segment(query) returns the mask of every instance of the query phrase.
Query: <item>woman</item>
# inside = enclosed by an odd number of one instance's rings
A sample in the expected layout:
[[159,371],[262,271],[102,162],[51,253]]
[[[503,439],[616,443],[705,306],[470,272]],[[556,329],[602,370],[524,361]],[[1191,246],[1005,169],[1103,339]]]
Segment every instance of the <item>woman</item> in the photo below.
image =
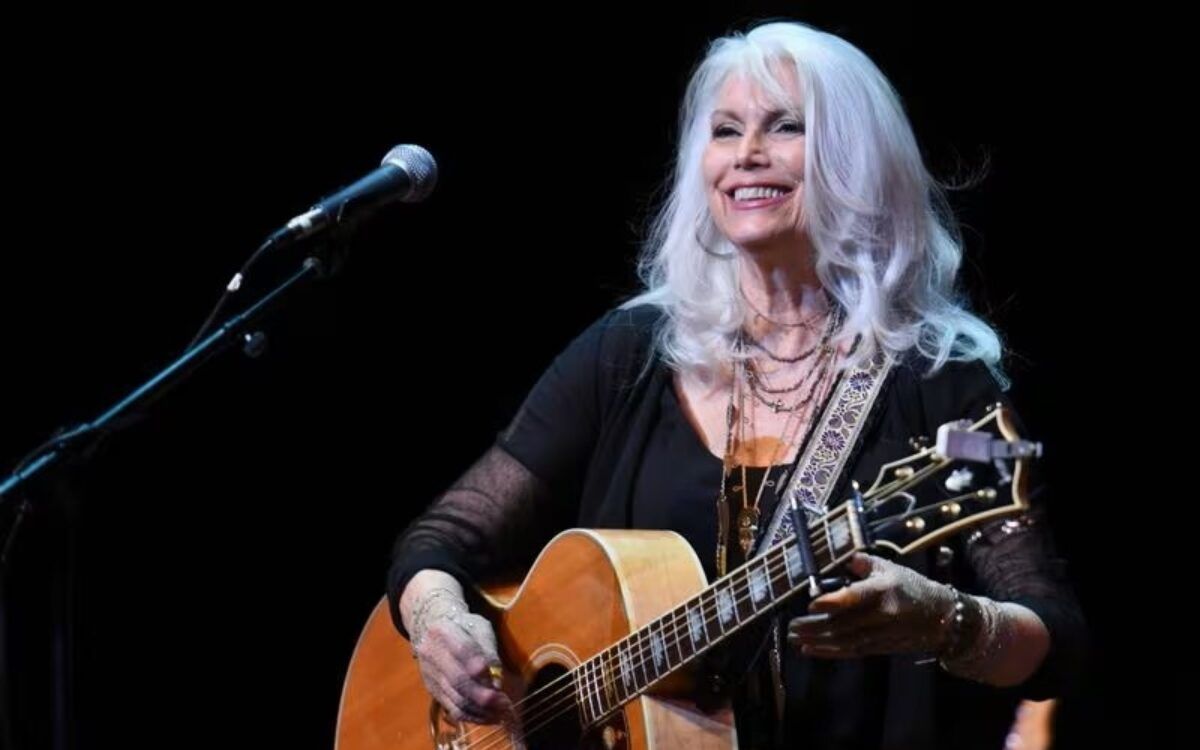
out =
[[[895,362],[879,387],[869,421],[855,435],[841,484],[872,477],[880,465],[910,452],[905,441],[1004,400],[998,334],[957,302],[955,280],[963,251],[949,213],[925,167],[897,96],[876,66],[848,42],[800,24],[771,23],[714,42],[688,85],[672,190],[654,225],[641,262],[646,290],[592,325],[554,361],[495,445],[399,539],[388,583],[396,626],[411,637],[429,691],[458,719],[495,722],[509,708],[508,698],[493,685],[498,658],[490,624],[470,611],[465,589],[484,572],[528,563],[554,531],[571,526],[673,529],[691,542],[711,580],[746,559],[762,543],[788,474],[847,374],[879,361]],[[850,584],[782,613],[773,653],[722,673],[736,711],[740,746],[920,747],[1002,740],[1016,697],[1052,695],[1073,668],[1082,623],[1052,554],[1048,531],[1035,512],[1015,522],[987,526],[963,541],[953,559],[918,554],[900,564],[858,553],[845,567]],[[935,654],[940,670],[914,657]]]

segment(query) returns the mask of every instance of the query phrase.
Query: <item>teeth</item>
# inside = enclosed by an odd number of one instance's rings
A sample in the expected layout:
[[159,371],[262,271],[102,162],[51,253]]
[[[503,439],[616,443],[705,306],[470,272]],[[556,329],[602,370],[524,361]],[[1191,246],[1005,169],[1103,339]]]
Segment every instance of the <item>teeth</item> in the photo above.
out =
[[784,195],[788,191],[775,187],[771,187],[758,186],[754,187],[747,187],[737,188],[734,192],[734,200],[741,201],[768,198],[773,198]]

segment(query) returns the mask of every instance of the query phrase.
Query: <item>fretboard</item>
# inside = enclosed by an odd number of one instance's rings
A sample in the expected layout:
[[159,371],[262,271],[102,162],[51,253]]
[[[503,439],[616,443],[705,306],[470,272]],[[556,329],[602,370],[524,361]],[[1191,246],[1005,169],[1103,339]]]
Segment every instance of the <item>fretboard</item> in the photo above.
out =
[[814,571],[805,570],[796,538],[787,539],[732,571],[701,592],[578,666],[572,673],[576,699],[585,726],[594,723],[757,619],[797,592],[805,589],[812,575],[820,576],[863,546],[848,503],[811,523],[808,530],[816,564]]

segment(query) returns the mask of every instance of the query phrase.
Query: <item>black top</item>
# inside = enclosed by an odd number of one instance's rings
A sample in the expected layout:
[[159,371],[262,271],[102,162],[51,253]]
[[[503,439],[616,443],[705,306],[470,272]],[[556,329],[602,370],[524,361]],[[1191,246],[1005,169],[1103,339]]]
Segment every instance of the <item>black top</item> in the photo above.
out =
[[[446,570],[468,585],[485,573],[528,564],[554,533],[566,527],[672,529],[690,541],[711,580],[715,572],[716,500],[722,467],[683,414],[673,388],[671,372],[651,351],[661,313],[652,307],[610,311],[575,339],[544,373],[494,447],[402,534],[397,544],[387,585],[394,619],[403,633],[396,603],[411,574],[425,567]],[[1023,604],[1039,615],[1051,633],[1052,650],[1039,671],[1019,688],[1000,690],[951,677],[933,665],[917,665],[911,655],[839,661],[805,659],[784,648],[787,709],[782,733],[787,747],[1000,747],[1018,698],[1053,696],[1078,669],[1083,631],[1081,615],[1052,548],[1049,530],[1036,510],[1023,524],[987,524],[971,543],[955,539],[956,553],[950,565],[935,566],[932,549],[900,561],[930,577],[951,582],[963,590]],[[909,437],[935,434],[938,425],[954,419],[981,417],[990,404],[1008,401],[984,365],[951,363],[930,378],[913,362],[896,364],[852,455],[842,487],[853,478],[869,486],[881,464],[911,453]],[[750,699],[765,670],[760,668],[735,683],[740,747],[767,746],[774,734],[770,693]],[[763,527],[776,500],[770,488],[763,494]],[[732,569],[740,552],[734,542],[729,548]],[[761,471],[752,473],[751,493],[761,479]]]

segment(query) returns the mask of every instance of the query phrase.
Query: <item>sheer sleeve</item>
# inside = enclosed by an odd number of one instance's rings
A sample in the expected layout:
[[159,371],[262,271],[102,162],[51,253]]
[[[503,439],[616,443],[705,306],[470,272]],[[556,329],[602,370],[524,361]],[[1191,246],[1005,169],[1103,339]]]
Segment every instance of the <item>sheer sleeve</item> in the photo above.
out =
[[[1050,633],[1051,647],[1039,670],[1017,689],[1024,697],[1039,699],[1064,693],[1081,671],[1086,654],[1086,629],[1081,609],[1067,574],[1067,564],[1057,550],[1047,511],[1047,490],[1035,463],[1032,481],[1031,510],[1021,516],[989,522],[967,535],[964,546],[968,570],[963,572],[971,579],[964,590],[1027,607],[1039,617]],[[1009,399],[988,370],[979,363],[949,365],[945,371],[922,384],[927,429],[932,432],[943,422],[966,417],[979,418],[990,404],[1002,403],[1012,410],[1022,433],[1026,433]]]
[[1086,653],[1086,629],[1080,607],[1067,575],[1066,561],[1058,555],[1043,506],[1035,506],[1032,510],[1021,516],[985,525],[969,536],[966,547],[967,557],[981,593],[995,600],[1012,602],[1026,607],[1035,613],[1047,628],[1051,641],[1050,649],[1038,670],[1018,689],[1024,698],[1043,699],[1067,693],[1082,671]]
[[562,508],[554,508],[547,485],[499,446],[493,446],[399,536],[395,546],[388,578],[388,594],[391,613],[398,630],[406,635],[399,613],[399,598],[411,577],[420,570],[430,568],[449,572],[468,590],[475,581],[490,576],[499,576],[528,564],[557,525],[562,524]]

